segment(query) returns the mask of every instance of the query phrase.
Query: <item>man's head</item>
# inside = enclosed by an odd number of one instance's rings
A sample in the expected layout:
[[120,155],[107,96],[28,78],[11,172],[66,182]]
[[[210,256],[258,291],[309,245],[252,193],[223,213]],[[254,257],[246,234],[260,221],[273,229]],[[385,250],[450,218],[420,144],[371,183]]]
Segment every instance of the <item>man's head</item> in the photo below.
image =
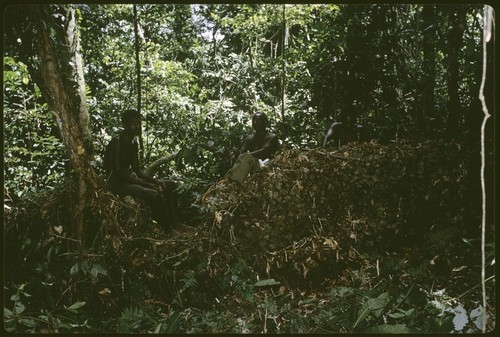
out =
[[133,109],[128,109],[130,110],[125,110],[122,114],[122,124],[125,130],[134,134],[134,135],[138,135],[140,134],[141,126],[141,116],[139,112],[137,110]]
[[253,127],[256,131],[263,130],[267,127],[268,122],[268,118],[266,114],[261,112],[258,112],[254,114],[252,118],[252,125]]

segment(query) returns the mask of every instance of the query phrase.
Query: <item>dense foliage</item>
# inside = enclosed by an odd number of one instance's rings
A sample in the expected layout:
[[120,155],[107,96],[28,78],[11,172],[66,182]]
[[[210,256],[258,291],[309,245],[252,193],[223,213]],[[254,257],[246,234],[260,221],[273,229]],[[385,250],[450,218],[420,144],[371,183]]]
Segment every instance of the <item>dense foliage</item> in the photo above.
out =
[[[25,43],[32,26],[17,6],[6,12],[3,82],[4,148],[4,195],[6,262],[5,294],[4,317],[8,331],[25,332],[105,331],[124,332],[420,332],[479,331],[483,312],[479,286],[480,200],[479,165],[481,106],[478,98],[483,62],[483,5],[201,4],[160,4],[114,5],[77,4],[77,14],[92,139],[94,169],[103,177],[102,160],[105,145],[120,128],[120,111],[138,107],[144,117],[141,154],[145,166],[172,154],[170,161],[154,169],[154,175],[178,181],[183,220],[199,228],[198,236],[171,241],[159,234],[140,203],[118,199],[102,189],[93,192],[103,200],[88,207],[90,247],[75,251],[69,231],[72,202],[77,196],[60,128],[31,70],[39,61]],[[250,129],[250,115],[259,110],[270,116],[270,128],[279,135],[283,148],[275,167],[283,171],[256,174],[242,192],[234,186],[215,185],[230,167],[231,156]],[[334,154],[317,150],[332,120],[360,122],[372,143],[353,145]],[[486,178],[493,178],[493,123],[486,124]],[[488,107],[493,108],[493,76],[486,77],[485,95]],[[326,248],[332,248],[322,257],[343,260],[332,268],[314,257]],[[493,264],[494,245],[489,239],[487,263]],[[330,227],[321,236],[310,231],[325,223]],[[491,184],[487,185],[488,213],[493,207]],[[495,58],[490,42],[486,62],[488,68]],[[494,306],[488,309],[489,329],[494,325]],[[234,235],[248,238],[234,245]],[[488,299],[491,306],[495,296],[489,290]],[[488,234],[493,228],[488,216]]]
[[[287,5],[137,5],[140,30],[141,89],[142,102],[141,109],[146,120],[144,127],[144,157],[148,163],[167,153],[183,149],[179,161],[182,174],[214,179],[226,170],[227,158],[220,157],[233,147],[238,147],[243,134],[249,131],[248,116],[258,110],[268,113],[272,121],[272,128],[279,132],[286,147],[316,147],[331,120],[351,115],[373,132],[372,136],[386,140],[413,137],[426,130],[425,137],[437,137],[446,133],[448,116],[447,101],[447,77],[450,61],[447,35],[452,23],[448,17],[461,7],[436,7],[433,29],[436,37],[434,61],[436,65],[434,110],[427,115],[429,124],[417,131],[415,123],[421,109],[423,53],[422,46],[422,6],[408,5],[391,6]],[[80,5],[79,10],[87,92],[94,141],[96,166],[99,170],[103,147],[120,126],[119,115],[123,109],[136,106],[138,93],[135,78],[133,18],[131,5]],[[7,167],[17,167],[17,161],[26,153],[36,153],[26,139],[36,139],[35,133],[47,136],[49,129],[55,138],[44,137],[47,149],[40,143],[37,167],[57,180],[64,156],[57,156],[52,147],[57,147],[57,134],[51,118],[24,66],[16,60],[15,40],[9,42],[4,60],[5,94],[4,98],[5,122],[10,146],[6,147]],[[473,116],[479,116],[477,97],[481,66],[481,6],[467,6],[463,13],[466,25],[461,42],[459,55],[460,139],[469,135],[477,147],[479,125]],[[17,186],[13,193],[29,189],[30,182],[7,171],[6,180]],[[20,111],[31,111],[33,122],[20,123],[26,116]],[[198,146],[210,144],[211,152]],[[41,118],[44,125],[35,127]]]

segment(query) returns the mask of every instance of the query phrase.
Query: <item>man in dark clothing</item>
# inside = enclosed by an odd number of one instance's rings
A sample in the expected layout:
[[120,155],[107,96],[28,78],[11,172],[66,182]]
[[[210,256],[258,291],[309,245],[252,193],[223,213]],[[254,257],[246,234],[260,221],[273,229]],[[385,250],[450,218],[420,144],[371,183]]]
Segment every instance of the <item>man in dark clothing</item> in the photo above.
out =
[[264,113],[256,112],[252,118],[252,126],[255,131],[254,133],[249,135],[245,140],[241,149],[241,153],[249,152],[254,157],[262,160],[269,159],[279,148],[279,140],[277,135],[268,131],[267,132],[268,116]]
[[244,141],[241,149],[241,153],[236,162],[226,175],[225,179],[242,183],[251,171],[258,169],[260,166],[264,166],[279,148],[279,140],[277,135],[267,130],[268,118],[266,114],[258,112],[253,115],[252,120],[252,125],[255,131],[255,132],[247,136]]
[[111,191],[120,196],[129,195],[146,201],[150,206],[153,218],[164,227],[167,232],[177,235],[179,231],[192,231],[193,228],[179,223],[176,210],[176,200],[174,191],[176,187],[175,183],[171,181],[158,180],[147,175],[140,169],[138,157],[138,145],[135,138],[140,135],[141,125],[141,118],[140,113],[136,110],[126,110],[122,115],[122,122],[124,129],[117,139],[113,139],[110,144],[109,154],[108,173],[108,185]]

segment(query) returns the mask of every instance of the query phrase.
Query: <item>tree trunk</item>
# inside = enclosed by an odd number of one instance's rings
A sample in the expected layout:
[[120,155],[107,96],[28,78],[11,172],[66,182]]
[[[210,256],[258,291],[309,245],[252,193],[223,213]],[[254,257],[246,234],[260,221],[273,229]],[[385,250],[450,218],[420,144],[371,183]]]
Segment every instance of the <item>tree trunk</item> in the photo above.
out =
[[461,115],[461,109],[459,91],[459,83],[460,79],[459,68],[459,55],[463,42],[463,34],[465,29],[466,19],[465,15],[466,15],[464,6],[460,6],[456,7],[452,7],[450,13],[450,22],[451,28],[448,34],[448,92],[449,96],[448,105],[448,119],[447,124],[449,137],[454,138],[458,136],[459,126],[459,119]]
[[283,124],[283,138],[285,138],[288,132],[286,127],[287,123],[285,123],[286,98],[286,60],[285,55],[288,42],[288,30],[286,20],[286,4],[282,4],[282,32],[281,57],[282,61],[281,82],[281,117]]
[[[137,110],[141,114],[142,98],[142,86],[141,75],[140,54],[139,56],[140,48],[139,41],[138,24],[137,9],[137,5],[133,4],[134,23],[133,21],[134,27],[134,35],[135,41],[134,45],[135,49],[136,73],[137,95],[138,98],[137,103]],[[141,161],[144,157],[144,146],[143,142],[142,131],[139,136],[140,155]]]
[[[82,246],[84,245],[85,229],[85,222],[84,211],[91,197],[92,199],[98,186],[98,178],[91,165],[92,155],[92,145],[89,126],[89,116],[85,98],[85,87],[82,60],[79,51],[79,41],[74,8],[60,7],[54,7],[62,11],[61,16],[55,16],[51,6],[39,5],[41,6],[33,6],[31,12],[36,31],[36,51],[39,61],[37,70],[41,82],[39,85],[45,98],[55,115],[62,139],[66,149],[70,164],[75,175],[78,197],[75,201],[74,216],[74,234]],[[60,20],[63,22],[52,22],[52,20]]]
[[423,53],[424,61],[423,59],[424,80],[422,97],[423,95],[423,105],[422,110],[420,110],[417,116],[417,135],[421,137],[425,130],[426,118],[434,118],[435,116],[434,108],[435,70],[435,58],[434,54],[435,46],[434,8],[435,7],[431,5],[423,5]]

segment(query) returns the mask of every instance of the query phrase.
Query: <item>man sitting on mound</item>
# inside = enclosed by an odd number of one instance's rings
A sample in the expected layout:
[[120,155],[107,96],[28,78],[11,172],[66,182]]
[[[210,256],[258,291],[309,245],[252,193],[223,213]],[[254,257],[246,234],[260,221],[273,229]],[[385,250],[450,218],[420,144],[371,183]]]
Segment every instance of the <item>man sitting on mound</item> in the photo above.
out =
[[140,113],[136,110],[126,110],[122,115],[122,123],[124,128],[118,137],[111,140],[106,150],[105,159],[106,170],[108,171],[108,187],[114,193],[120,196],[124,196],[128,195],[146,201],[150,207],[153,217],[167,232],[176,236],[179,232],[194,231],[192,227],[180,224],[177,217],[176,200],[174,191],[177,185],[172,181],[160,180],[148,176],[139,168],[138,151],[138,145],[134,138],[140,136],[141,124],[141,118]]
[[247,136],[241,149],[241,154],[232,168],[228,172],[225,177],[228,181],[235,181],[242,183],[250,172],[262,166],[266,165],[269,160],[273,156],[280,146],[279,140],[277,135],[267,130],[268,118],[265,113],[257,112],[252,116],[252,126],[255,132]]

